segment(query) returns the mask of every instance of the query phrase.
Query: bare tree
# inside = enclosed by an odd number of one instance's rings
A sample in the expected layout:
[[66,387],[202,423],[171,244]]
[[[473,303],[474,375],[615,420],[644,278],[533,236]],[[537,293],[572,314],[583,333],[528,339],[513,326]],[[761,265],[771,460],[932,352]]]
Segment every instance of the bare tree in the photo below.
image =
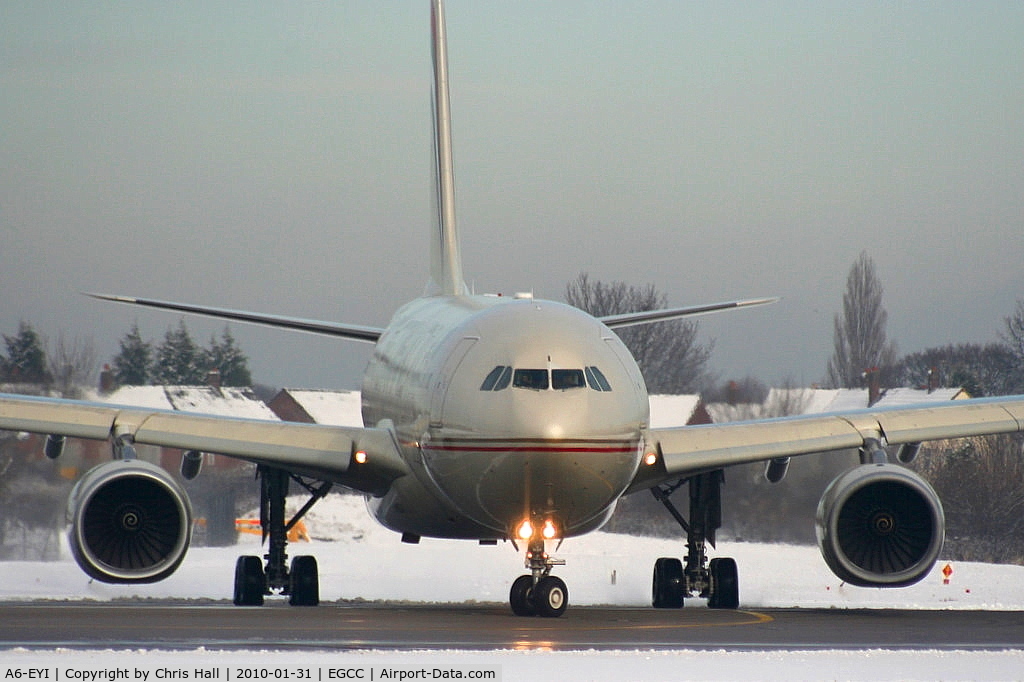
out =
[[1008,345],[1000,343],[977,344],[973,343],[959,343],[908,354],[899,360],[892,373],[893,384],[914,387],[937,387],[962,388],[972,397],[1010,395],[1024,390],[1021,380],[1020,363]]
[[862,375],[866,369],[889,367],[896,361],[896,346],[886,339],[887,313],[882,304],[883,289],[873,261],[866,252],[862,252],[850,270],[844,295],[842,314],[837,314],[834,319],[834,351],[827,368],[827,381],[830,386],[841,388],[856,388],[862,386]]
[[1010,348],[1021,363],[1024,363],[1024,298],[1017,301],[1016,308],[1014,314],[1005,318],[1005,331],[1000,333],[1000,337]]
[[912,466],[930,482],[943,502],[946,515],[947,538],[944,552],[954,559],[1024,564],[1024,478],[1024,460],[1022,456],[1022,440],[1016,433],[927,443]]
[[62,331],[58,335],[55,345],[47,354],[50,375],[54,378],[55,386],[62,396],[69,398],[80,398],[80,390],[82,386],[90,385],[98,365],[97,355],[92,338],[76,336],[69,341]]
[[[693,394],[711,382],[711,377],[707,365],[715,343],[700,344],[697,339],[699,327],[696,321],[672,320],[628,327],[616,331],[636,359],[651,393]],[[640,288],[618,281],[607,283],[591,279],[585,271],[567,285],[565,297],[568,303],[598,317],[622,313],[652,310],[667,307],[667,296],[658,292],[652,284]]]

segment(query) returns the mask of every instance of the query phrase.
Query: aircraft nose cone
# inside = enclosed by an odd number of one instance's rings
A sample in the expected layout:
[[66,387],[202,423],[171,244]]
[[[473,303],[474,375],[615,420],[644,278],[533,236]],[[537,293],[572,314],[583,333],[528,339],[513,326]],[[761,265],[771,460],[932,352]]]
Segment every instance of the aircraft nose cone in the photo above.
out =
[[517,431],[527,437],[546,439],[559,439],[579,437],[593,437],[599,434],[602,426],[588,407],[586,394],[574,395],[551,391],[536,392],[530,391],[511,393],[510,415]]

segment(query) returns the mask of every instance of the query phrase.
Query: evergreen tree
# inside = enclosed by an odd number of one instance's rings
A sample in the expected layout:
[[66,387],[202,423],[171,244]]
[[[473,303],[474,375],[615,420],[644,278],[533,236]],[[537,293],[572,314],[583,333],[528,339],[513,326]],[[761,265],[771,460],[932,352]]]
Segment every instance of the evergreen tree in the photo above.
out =
[[113,358],[113,369],[115,379],[119,385],[147,385],[150,381],[150,372],[153,361],[152,343],[143,341],[136,321],[131,329],[120,341],[120,352]]
[[47,366],[46,356],[42,340],[29,323],[22,321],[19,325],[18,333],[14,336],[3,335],[7,351],[6,358],[0,357],[0,378],[9,382],[45,384],[51,381]]
[[154,383],[162,385],[200,385],[205,383],[206,375],[201,349],[196,345],[190,334],[184,320],[180,320],[177,329],[169,328],[162,343],[156,349],[156,355],[151,374]]
[[204,352],[205,365],[208,370],[216,369],[220,372],[221,386],[247,387],[252,385],[252,378],[248,366],[248,358],[237,345],[235,340],[228,327],[225,327],[221,337],[221,343],[211,336],[209,349]]

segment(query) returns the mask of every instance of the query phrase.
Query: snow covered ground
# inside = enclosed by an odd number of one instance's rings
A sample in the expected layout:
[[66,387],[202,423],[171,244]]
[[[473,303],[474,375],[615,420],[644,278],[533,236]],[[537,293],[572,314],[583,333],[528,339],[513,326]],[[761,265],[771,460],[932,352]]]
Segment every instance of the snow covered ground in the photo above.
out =
[[[1024,679],[1024,652],[923,652],[917,651],[821,652],[681,652],[261,652],[258,664],[271,667],[300,660],[307,667],[346,665],[413,668],[498,666],[506,680],[526,677],[605,680],[650,679]],[[290,554],[315,554],[320,566],[322,600],[355,599],[455,603],[471,601],[505,603],[511,581],[522,572],[522,558],[509,544],[483,548],[473,543],[425,539],[418,545],[401,544],[398,535],[376,525],[365,512],[361,498],[333,495],[317,505],[306,519],[312,542],[292,544]],[[1024,567],[953,562],[950,583],[944,585],[941,560],[933,573],[915,587],[891,590],[857,588],[842,584],[828,570],[815,547],[720,542],[716,555],[736,557],[740,570],[742,608],[788,607],[1024,610]],[[72,561],[0,563],[0,600],[108,600],[129,597],[230,599],[235,556],[245,553],[261,554],[258,536],[244,536],[237,547],[192,549],[176,575],[156,585],[118,586],[92,582]],[[655,557],[683,555],[683,542],[597,533],[567,541],[555,555],[568,561],[557,573],[568,583],[572,604],[649,605],[650,573]],[[53,651],[0,651],[0,676],[5,666],[100,666],[116,658],[111,652]],[[198,662],[223,667],[253,663],[252,653],[148,651],[131,658],[147,668]]]

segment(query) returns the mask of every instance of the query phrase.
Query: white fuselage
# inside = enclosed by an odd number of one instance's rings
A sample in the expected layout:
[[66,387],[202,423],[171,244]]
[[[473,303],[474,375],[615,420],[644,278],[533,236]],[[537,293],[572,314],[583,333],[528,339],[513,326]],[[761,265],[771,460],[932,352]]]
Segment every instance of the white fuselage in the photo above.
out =
[[433,537],[496,539],[512,537],[516,526],[524,520],[555,523],[560,537],[582,534],[603,525],[635,475],[641,457],[641,435],[648,422],[649,409],[645,384],[631,355],[612,331],[590,315],[562,303],[488,296],[437,296],[418,299],[400,309],[378,342],[363,382],[363,421],[368,427],[390,419],[413,475],[398,480],[383,498],[370,500],[370,509],[381,523],[397,531]]

